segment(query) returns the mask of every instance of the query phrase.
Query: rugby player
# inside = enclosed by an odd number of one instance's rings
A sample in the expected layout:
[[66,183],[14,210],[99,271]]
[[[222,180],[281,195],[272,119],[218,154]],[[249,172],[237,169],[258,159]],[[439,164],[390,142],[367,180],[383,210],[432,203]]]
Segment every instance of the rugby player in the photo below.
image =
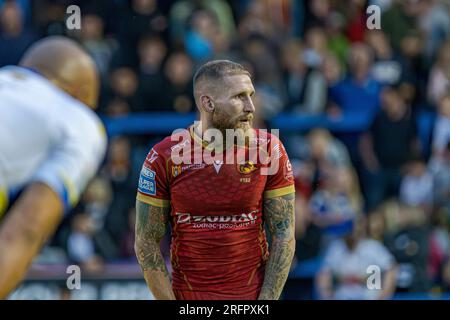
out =
[[[251,98],[255,91],[249,73],[239,64],[226,60],[215,60],[207,63],[200,67],[194,76],[194,97],[200,113],[201,124],[194,124],[189,129],[188,139],[181,141],[168,137],[155,145],[148,154],[140,174],[136,206],[137,210],[135,251],[146,281],[156,299],[222,300],[235,299],[253,300],[258,299],[279,299],[289,271],[295,249],[294,228],[294,182],[290,162],[283,146],[276,136],[252,128],[252,120],[255,109]],[[278,169],[271,174],[262,174],[264,166],[262,162],[229,163],[225,160],[208,163],[203,159],[199,162],[194,162],[195,150],[208,148],[211,144],[205,133],[212,128],[224,133],[229,129],[241,129],[243,133],[250,132],[245,141],[263,141],[272,143],[268,151],[270,161],[279,161]],[[169,275],[160,250],[160,242],[171,223],[171,261],[173,272]],[[177,164],[173,157],[174,151],[191,145],[190,164]],[[247,153],[254,144],[228,145],[222,141],[222,153],[232,147],[235,154],[242,147]],[[271,234],[271,246],[269,250],[265,232],[265,223]]]
[[57,227],[65,212],[75,205],[83,189],[96,172],[106,150],[106,136],[100,120],[92,110],[96,107],[99,88],[99,78],[93,61],[75,42],[63,37],[49,37],[36,42],[24,55],[19,66],[8,66],[0,69],[0,279],[0,299],[5,298],[23,279],[31,262]]

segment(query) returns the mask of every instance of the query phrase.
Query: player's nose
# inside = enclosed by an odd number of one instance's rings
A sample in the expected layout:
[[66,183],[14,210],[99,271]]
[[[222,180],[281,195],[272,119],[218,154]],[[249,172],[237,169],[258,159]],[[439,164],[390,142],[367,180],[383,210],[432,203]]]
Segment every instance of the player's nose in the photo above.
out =
[[245,99],[244,108],[244,112],[252,113],[255,112],[255,108],[252,100],[251,97],[247,97],[246,101]]

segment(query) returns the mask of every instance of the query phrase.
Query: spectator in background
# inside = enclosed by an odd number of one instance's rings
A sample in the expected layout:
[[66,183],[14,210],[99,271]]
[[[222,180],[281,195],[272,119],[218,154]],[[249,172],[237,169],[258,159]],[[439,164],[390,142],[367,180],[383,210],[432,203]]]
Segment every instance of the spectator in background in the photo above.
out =
[[365,5],[367,0],[351,0],[347,2],[342,2],[342,9],[343,15],[347,17],[347,24],[345,32],[347,37],[351,43],[355,43],[364,41],[365,33],[367,29],[366,20],[366,9]]
[[420,12],[417,23],[424,34],[425,44],[425,54],[429,61],[435,58],[435,55],[441,43],[447,39],[450,31],[450,17],[448,12],[448,8],[443,5],[441,0],[419,0]]
[[411,30],[401,39],[400,48],[400,52],[401,56],[400,60],[402,73],[401,76],[401,82],[409,84],[409,94],[402,93],[404,99],[414,107],[418,104],[424,105],[425,99],[426,83],[428,75],[428,71],[424,63],[422,56],[423,42],[419,32],[416,30]]
[[167,81],[162,94],[165,99],[165,107],[180,113],[193,112],[194,110],[195,102],[193,98],[192,88],[193,88],[192,82],[193,64],[192,60],[183,52],[175,52],[170,55],[167,60],[164,69],[165,77]]
[[450,213],[450,141],[447,141],[447,144],[444,150],[440,154],[433,157],[430,161],[429,165],[429,169],[433,177],[433,187],[434,205],[436,210],[443,209]]
[[286,111],[292,111],[309,114],[319,114],[324,111],[327,96],[325,79],[319,71],[314,71],[306,65],[304,61],[303,50],[301,43],[295,40],[293,40],[284,44],[282,48],[282,55],[281,59],[283,68],[283,75],[285,88],[284,103],[286,106]]
[[370,74],[373,64],[373,53],[368,45],[361,43],[357,43],[352,45],[348,56],[349,74],[347,78],[341,81],[334,86],[330,88],[330,98],[339,108],[343,114],[358,114],[371,119],[376,113],[378,109],[379,101],[380,85]]
[[[366,238],[366,222],[364,217],[360,217],[355,222],[353,227],[345,238],[336,240],[331,244],[324,258],[322,266],[316,277],[316,289],[320,299],[331,299],[346,300],[350,299],[371,300],[378,300],[389,299],[394,294],[396,286],[396,262],[392,255],[382,243],[374,239]],[[377,266],[381,271],[379,287],[371,290],[367,286],[375,283],[370,281],[369,276],[373,274],[373,270],[368,273],[368,268],[373,265]]]
[[450,82],[449,78],[450,74],[450,39],[443,44],[439,50],[438,60],[433,65],[429,75],[429,79],[428,83],[427,94],[428,101],[435,107],[443,97],[448,91],[450,87]]
[[[118,100],[123,102],[126,106],[127,112],[131,111],[131,107],[135,105],[137,100],[136,95],[138,84],[137,76],[133,69],[126,67],[116,68],[111,74],[110,79],[110,87],[109,102]],[[108,104],[105,111],[109,112],[110,105]]]
[[418,0],[393,0],[393,4],[382,14],[381,18],[383,29],[385,33],[390,35],[390,40],[391,44],[394,49],[398,49],[400,45],[402,40],[411,30],[415,30],[416,24],[415,20],[420,10],[418,4]]
[[137,46],[139,40],[143,35],[154,32],[158,34],[162,34],[167,31],[168,25],[166,17],[159,10],[156,0],[131,0],[131,10],[124,13],[120,20],[121,26],[119,29],[121,33],[121,41],[123,46],[130,47],[134,50]]
[[275,49],[272,43],[263,36],[255,34],[245,38],[241,45],[242,54],[245,60],[250,62],[253,68],[253,80],[256,92],[258,93],[261,98],[260,112],[262,117],[266,120],[269,119],[282,110],[283,106],[281,95],[282,89],[281,76],[281,72],[276,58]]
[[401,203],[394,198],[377,207],[377,211],[383,214],[385,218],[385,224],[384,243],[395,258],[398,264],[397,292],[415,292],[420,293],[425,292],[430,289],[430,275],[427,269],[430,255],[429,251],[430,227],[429,222],[424,211],[419,207],[412,207]]
[[21,10],[19,5],[14,1],[5,1],[0,8],[0,66],[17,64],[25,51],[37,38],[31,31],[25,28],[23,13]]
[[161,93],[165,90],[166,84],[164,76],[163,65],[164,60],[167,54],[168,49],[165,43],[159,36],[147,35],[140,39],[138,47],[139,63],[139,70],[137,96],[137,101],[132,110],[137,112],[154,111],[164,111],[173,110],[171,106],[166,104],[166,97]]
[[305,23],[305,30],[313,27],[317,27],[324,28],[329,20],[331,12],[331,6],[329,0],[312,0],[308,2]]
[[70,234],[68,238],[67,247],[67,251],[70,259],[74,262],[81,265],[83,269],[85,268],[90,271],[99,271],[102,267],[103,261],[96,253],[94,238],[95,228],[93,222],[89,215],[85,213],[79,213],[72,219],[72,226]]
[[233,14],[229,5],[226,1],[220,0],[198,0],[190,1],[182,0],[176,2],[171,8],[169,15],[170,19],[170,35],[172,40],[175,44],[182,43],[185,33],[185,29],[189,18],[194,11],[202,9],[205,9],[213,13],[217,17],[217,21],[221,29],[224,33],[224,37],[228,39],[232,38],[235,34],[236,30]]
[[405,174],[402,179],[400,187],[400,200],[404,203],[410,206],[416,206],[420,207],[430,216],[433,203],[433,177],[428,171],[426,162],[421,157],[417,157],[408,162]]
[[412,116],[410,108],[401,97],[397,89],[392,87],[389,87],[383,90],[382,97],[382,109],[373,122],[369,130],[362,138],[360,142],[360,153],[365,167],[369,175],[366,179],[368,209],[372,209],[384,199],[397,195],[401,177],[401,170],[411,156],[418,155],[420,151],[415,120]]
[[439,157],[445,150],[450,139],[450,93],[448,90],[444,96],[440,99],[438,107],[438,113],[434,128],[432,145],[433,149],[433,155]]
[[135,261],[136,256],[134,251],[135,233],[136,212],[134,206],[128,210],[128,226],[127,230],[122,237],[120,243],[120,257],[128,259]]
[[107,156],[106,162],[103,173],[111,182],[113,193],[113,197],[105,227],[116,242],[116,246],[120,244],[118,243],[127,229],[127,214],[130,204],[134,202],[135,198],[134,189],[135,191],[135,184],[132,178],[132,169],[130,156],[131,150],[130,140],[125,137],[119,136],[111,139]]
[[327,37],[325,32],[323,28],[314,27],[307,30],[305,34],[305,47],[303,53],[303,60],[305,64],[309,67],[314,69],[318,68],[321,64],[323,60],[323,56],[328,52],[327,43]]
[[220,26],[215,15],[211,12],[206,10],[199,10],[193,12],[193,13],[189,20],[189,26],[184,38],[184,43],[186,51],[195,62],[199,64],[213,57],[214,53],[214,40],[220,32]]
[[351,165],[350,159],[345,145],[339,140],[333,137],[327,129],[317,128],[311,131],[308,136],[308,155],[314,164],[315,163],[318,170],[326,172],[334,168],[345,167],[350,167]]
[[432,230],[430,235],[429,246],[428,271],[435,287],[446,290],[446,281],[445,272],[446,264],[450,256],[450,223],[449,219],[450,219],[449,211],[445,210],[438,210],[435,214],[434,221],[432,221]]
[[402,72],[398,56],[391,46],[385,33],[381,30],[371,30],[366,33],[366,41],[371,47],[374,53],[374,63],[371,70],[371,74],[376,81],[382,84],[391,85],[397,84],[400,80]]
[[345,18],[342,14],[337,11],[333,11],[329,16],[329,18],[326,22],[325,30],[328,40],[328,48],[336,57],[341,67],[345,67],[348,51],[349,45],[349,40],[345,36],[343,30],[345,26]]
[[110,63],[113,53],[117,48],[117,42],[112,38],[104,38],[104,22],[100,15],[92,13],[84,13],[82,16],[82,21],[81,29],[78,35],[81,44],[93,58],[101,75],[102,83],[105,81],[109,71]]
[[361,214],[362,208],[362,203],[357,180],[351,168],[334,168],[334,170],[330,170],[323,181],[322,185],[312,196],[309,203],[309,209],[311,212],[312,222],[322,230],[321,249],[322,253],[326,251],[332,241],[336,239],[340,238],[351,230],[352,225],[356,218]]

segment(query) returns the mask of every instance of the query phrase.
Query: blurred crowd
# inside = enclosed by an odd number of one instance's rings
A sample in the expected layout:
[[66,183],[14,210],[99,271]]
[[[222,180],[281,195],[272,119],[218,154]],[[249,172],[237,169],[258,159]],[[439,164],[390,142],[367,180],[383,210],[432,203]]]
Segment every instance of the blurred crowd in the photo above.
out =
[[[163,111],[177,113],[196,112],[192,92],[192,76],[198,66],[211,59],[225,58],[240,62],[251,72],[256,90],[254,101],[256,109],[255,127],[270,127],[271,118],[283,111],[302,116],[318,115],[338,120],[355,117],[369,123],[364,131],[330,131],[325,128],[281,133],[295,170],[297,195],[296,256],[293,268],[305,261],[319,257],[321,264],[316,280],[316,298],[387,298],[394,292],[442,292],[450,289],[450,0],[241,0],[182,0],[176,1],[152,0],[78,1],[56,0],[0,0],[0,66],[17,63],[28,46],[43,36],[63,34],[77,40],[93,57],[100,71],[102,83],[100,103],[97,111],[101,116],[120,117],[131,113]],[[162,137],[152,135],[110,137],[108,153],[101,171],[88,187],[79,205],[64,222],[50,245],[38,259],[45,262],[72,261],[98,271],[106,261],[134,260],[134,205],[137,179],[142,162],[151,145]],[[374,293],[363,289],[369,265],[377,265],[384,273],[385,291]],[[65,23],[67,5],[76,4],[81,8],[81,30],[67,30]],[[381,8],[381,29],[368,30],[366,8],[373,3]],[[167,240],[162,249],[169,257]],[[422,134],[428,122],[430,135]]]

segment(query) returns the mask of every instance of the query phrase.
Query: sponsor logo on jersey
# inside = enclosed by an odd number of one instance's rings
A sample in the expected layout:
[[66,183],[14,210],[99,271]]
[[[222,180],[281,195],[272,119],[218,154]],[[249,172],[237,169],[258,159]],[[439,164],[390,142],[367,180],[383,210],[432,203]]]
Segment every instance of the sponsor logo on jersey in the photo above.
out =
[[214,161],[213,165],[217,174],[218,174],[223,164],[223,161],[219,160],[214,160]]
[[248,161],[243,164],[237,164],[237,168],[239,173],[244,174],[249,174],[257,169],[257,167],[250,161]]
[[260,210],[255,210],[248,213],[243,213],[235,215],[208,216],[200,215],[192,215],[189,213],[182,213],[176,212],[177,219],[177,223],[180,224],[201,223],[205,222],[216,223],[234,223],[249,222],[253,222],[257,220],[257,216],[256,215]]
[[202,169],[205,168],[206,164],[204,163],[200,163],[202,164],[193,164],[182,166],[182,171],[193,169],[192,170]]
[[149,195],[156,195],[156,172],[146,167],[143,167],[140,174],[138,186],[138,191],[144,194]]

